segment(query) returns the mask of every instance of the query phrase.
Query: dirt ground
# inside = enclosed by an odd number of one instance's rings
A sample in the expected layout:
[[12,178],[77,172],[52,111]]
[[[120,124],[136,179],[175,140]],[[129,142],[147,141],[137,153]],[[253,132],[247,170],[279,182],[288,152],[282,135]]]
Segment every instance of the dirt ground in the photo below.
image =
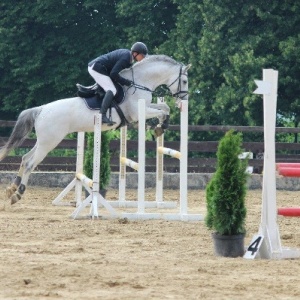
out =
[[[68,218],[75,208],[63,206],[54,206],[50,203],[60,193],[62,189],[29,187],[23,199],[12,207],[5,198],[5,187],[0,185],[0,230],[1,234],[0,247],[0,299],[70,299],[74,300],[93,299],[259,299],[300,299],[300,260],[248,260],[241,258],[222,258],[214,256],[211,236],[203,222],[188,222],[153,220],[146,221],[94,220],[75,220]],[[247,192],[247,234],[245,244],[249,244],[260,223],[261,190]],[[278,220],[283,246],[300,248],[300,219],[279,217]],[[189,205],[192,211],[205,214],[205,192],[201,190],[189,191]],[[300,192],[277,191],[278,206],[299,206]],[[168,189],[165,193],[165,200],[178,200],[180,191]],[[119,191],[110,190],[107,199],[117,199]],[[136,199],[136,190],[129,190],[126,199]],[[154,190],[147,190],[147,199],[155,199]],[[74,195],[70,193],[66,199],[73,200]]]

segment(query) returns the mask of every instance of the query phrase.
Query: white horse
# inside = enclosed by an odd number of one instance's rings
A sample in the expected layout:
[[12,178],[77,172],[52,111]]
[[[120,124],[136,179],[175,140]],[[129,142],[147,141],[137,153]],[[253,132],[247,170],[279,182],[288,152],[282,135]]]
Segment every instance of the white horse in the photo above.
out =
[[[13,182],[7,189],[7,195],[11,200],[11,205],[20,200],[26,188],[28,180],[30,174],[35,168],[46,156],[51,151],[62,141],[67,134],[74,132],[92,132],[94,128],[94,117],[95,111],[88,109],[82,97],[75,97],[55,101],[41,106],[24,110],[19,116],[11,135],[6,143],[0,150],[0,161],[6,157],[11,150],[21,145],[31,131],[34,126],[37,140],[35,146],[27,153],[23,156],[19,171]],[[124,100],[119,106],[123,113],[128,124],[129,123],[138,122],[139,118],[138,113],[138,99],[146,99],[146,119],[157,117],[160,125],[168,117],[170,109],[167,104],[157,104],[151,103],[152,99],[152,93],[159,85],[166,85],[178,102],[181,100],[188,100],[188,82],[187,71],[191,65],[185,66],[177,62],[168,56],[160,55],[152,55],[135,64],[129,69],[123,70],[121,73],[123,77],[134,81],[134,85],[124,90],[125,94]],[[117,123],[112,126],[102,125],[102,131],[114,129],[121,125],[121,118],[114,107],[112,110],[112,120]]]

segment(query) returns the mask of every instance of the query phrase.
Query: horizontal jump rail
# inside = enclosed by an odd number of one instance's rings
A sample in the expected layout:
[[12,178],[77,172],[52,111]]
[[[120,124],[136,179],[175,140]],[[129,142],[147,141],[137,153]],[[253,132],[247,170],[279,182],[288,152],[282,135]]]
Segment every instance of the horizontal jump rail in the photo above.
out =
[[276,168],[277,170],[283,168],[300,168],[300,163],[276,163]]
[[162,154],[171,156],[171,157],[179,159],[181,158],[181,154],[180,152],[170,148],[163,147],[159,147],[158,146],[157,151]]
[[279,175],[287,177],[300,177],[300,168],[286,167],[280,167],[282,168],[278,168],[278,170],[277,170]]
[[300,207],[286,207],[284,208],[278,208],[278,215],[281,215],[287,217],[300,217]]
[[85,175],[81,173],[76,173],[76,178],[81,181],[81,182],[85,184],[91,188],[93,187],[93,180],[88,177]]
[[120,163],[129,167],[137,171],[139,170],[139,164],[136,162],[132,160],[125,157],[121,157],[120,159]]

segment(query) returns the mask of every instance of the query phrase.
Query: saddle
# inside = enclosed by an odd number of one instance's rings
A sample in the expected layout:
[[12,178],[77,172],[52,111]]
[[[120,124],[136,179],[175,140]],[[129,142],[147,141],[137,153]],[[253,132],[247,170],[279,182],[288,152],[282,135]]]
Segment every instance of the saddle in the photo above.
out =
[[[90,86],[84,86],[78,83],[77,82],[76,86],[78,90],[77,95],[83,99],[87,107],[92,110],[100,110],[105,93],[105,92],[102,87],[100,87],[96,82],[94,85]],[[115,85],[117,92],[113,100],[110,108],[109,108],[111,111],[111,108],[115,108],[121,120],[121,122],[117,129],[126,125],[129,124],[129,123],[125,117],[124,114],[119,106],[123,101],[125,97],[125,94],[122,86],[118,84],[115,83]]]
[[[78,83],[76,85],[77,89],[77,95],[82,98],[83,98],[88,108],[94,110],[100,109],[102,104],[102,101],[105,95],[105,92],[102,87],[100,87],[96,82],[94,85],[90,86],[84,86]],[[113,105],[110,107],[115,107],[116,103],[117,105],[122,103],[124,99],[124,91],[122,86],[118,84],[115,84],[115,85],[117,92],[114,98]]]

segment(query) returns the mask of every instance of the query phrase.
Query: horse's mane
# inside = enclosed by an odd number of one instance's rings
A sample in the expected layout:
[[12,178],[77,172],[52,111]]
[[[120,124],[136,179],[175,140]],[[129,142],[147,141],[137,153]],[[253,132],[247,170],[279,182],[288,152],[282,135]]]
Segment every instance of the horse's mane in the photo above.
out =
[[127,72],[128,70],[143,67],[145,64],[159,62],[167,63],[174,66],[175,65],[183,65],[172,58],[166,55],[147,55],[144,59],[138,62],[134,63],[134,65],[130,68],[122,70],[120,73]]
[[139,62],[134,65],[140,65],[153,62],[164,62],[169,63],[173,65],[175,64],[176,65],[180,64],[172,58],[166,55],[147,55],[146,58]]

